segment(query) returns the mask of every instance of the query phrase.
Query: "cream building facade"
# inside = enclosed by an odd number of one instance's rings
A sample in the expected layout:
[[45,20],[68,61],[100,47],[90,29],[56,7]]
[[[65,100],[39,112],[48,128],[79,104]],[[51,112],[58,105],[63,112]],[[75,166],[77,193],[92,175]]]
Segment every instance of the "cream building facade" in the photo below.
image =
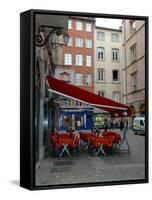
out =
[[123,102],[123,94],[122,89],[123,91],[122,68],[122,52],[121,54],[122,48],[122,31],[118,29],[112,29],[100,27],[96,27],[94,37],[95,45],[94,50],[95,48],[94,57],[94,67],[95,65],[94,72],[94,79],[95,81],[94,90],[96,94],[112,99],[115,101],[124,103]]
[[123,46],[122,52],[123,54],[123,58],[124,58],[122,63],[123,67],[123,75],[124,83],[123,81],[124,93],[124,97],[125,103],[129,105],[132,109],[133,113],[133,117],[136,116],[144,116],[145,114],[145,22],[140,20],[123,20],[122,24]]

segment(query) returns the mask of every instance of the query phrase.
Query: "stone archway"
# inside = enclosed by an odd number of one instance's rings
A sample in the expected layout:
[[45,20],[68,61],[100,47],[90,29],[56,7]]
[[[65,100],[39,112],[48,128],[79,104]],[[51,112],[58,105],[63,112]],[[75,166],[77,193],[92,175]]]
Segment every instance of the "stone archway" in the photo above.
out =
[[132,106],[134,105],[130,106],[132,113],[132,117],[135,117],[136,115],[136,110],[134,106]]
[[145,115],[145,103],[142,103],[140,106],[140,113],[141,115]]

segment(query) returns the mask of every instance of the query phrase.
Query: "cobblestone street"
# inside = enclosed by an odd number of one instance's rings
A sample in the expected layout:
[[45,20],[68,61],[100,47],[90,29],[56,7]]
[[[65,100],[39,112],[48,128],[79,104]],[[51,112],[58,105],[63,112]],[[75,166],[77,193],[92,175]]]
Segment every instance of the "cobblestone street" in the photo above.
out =
[[[45,185],[81,183],[97,182],[114,181],[129,180],[140,179],[144,179],[145,175],[145,136],[141,135],[134,135],[132,130],[128,130],[127,138],[130,146],[131,153],[130,157],[127,153],[114,153],[109,155],[91,156],[85,149],[81,149],[79,157],[74,156],[70,158],[68,157],[57,158],[53,157],[48,158],[42,161],[39,167],[36,172],[36,185]],[[115,130],[118,132],[120,130]]]

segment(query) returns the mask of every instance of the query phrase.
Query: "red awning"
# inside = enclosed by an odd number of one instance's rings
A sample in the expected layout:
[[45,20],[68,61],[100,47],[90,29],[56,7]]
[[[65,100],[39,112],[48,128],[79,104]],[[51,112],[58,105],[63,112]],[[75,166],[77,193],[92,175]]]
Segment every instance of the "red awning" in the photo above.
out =
[[59,80],[49,76],[47,79],[50,87],[50,91],[60,95],[67,96],[65,97],[71,98],[80,102],[88,104],[92,106],[109,112],[114,116],[130,116],[131,114],[131,110],[129,106],[121,103],[116,102],[110,99],[100,96],[97,95],[91,92],[85,90],[73,85],[69,84],[64,81]]

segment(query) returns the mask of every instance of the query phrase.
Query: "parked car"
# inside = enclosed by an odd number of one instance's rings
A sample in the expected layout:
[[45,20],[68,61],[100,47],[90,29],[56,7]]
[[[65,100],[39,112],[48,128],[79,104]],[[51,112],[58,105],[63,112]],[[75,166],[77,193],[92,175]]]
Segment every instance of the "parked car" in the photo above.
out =
[[136,134],[140,133],[145,134],[145,117],[135,117],[133,121],[133,130],[134,134]]

